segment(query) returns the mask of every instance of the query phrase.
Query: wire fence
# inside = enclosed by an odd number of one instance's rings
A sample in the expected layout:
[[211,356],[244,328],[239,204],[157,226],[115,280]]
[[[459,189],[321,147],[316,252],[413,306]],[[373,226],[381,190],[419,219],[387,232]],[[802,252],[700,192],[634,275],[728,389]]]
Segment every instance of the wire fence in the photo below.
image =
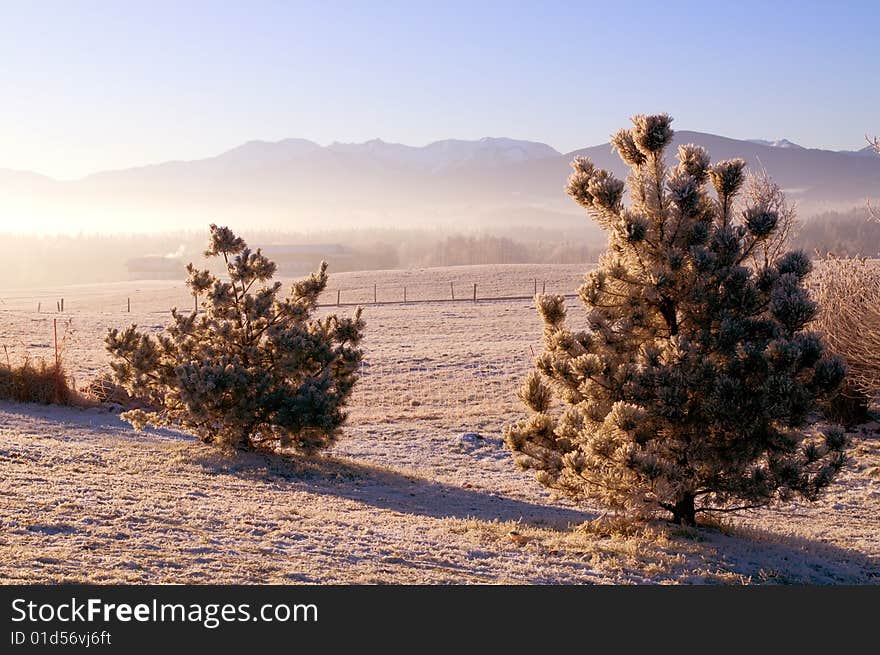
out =
[[400,304],[435,302],[466,302],[532,299],[537,293],[562,293],[568,296],[574,296],[574,285],[554,280],[549,281],[536,278],[516,280],[503,279],[497,280],[463,281],[463,280],[438,283],[403,282],[392,285],[381,285],[377,284],[354,287],[336,287],[326,289],[320,298],[320,304],[338,306]]
[[[423,282],[403,279],[359,286],[330,286],[320,295],[320,306],[339,306],[409,304],[432,302],[467,302],[532,299],[537,293],[555,293],[573,297],[579,281],[574,279],[509,278],[504,275],[494,279],[454,280],[439,282]],[[170,286],[145,283],[142,288],[119,291],[112,289],[68,288],[57,293],[22,290],[0,294],[0,310],[32,312],[40,314],[73,314],[81,312],[136,313],[166,311],[172,306],[181,310],[196,309],[197,301],[183,284]]]

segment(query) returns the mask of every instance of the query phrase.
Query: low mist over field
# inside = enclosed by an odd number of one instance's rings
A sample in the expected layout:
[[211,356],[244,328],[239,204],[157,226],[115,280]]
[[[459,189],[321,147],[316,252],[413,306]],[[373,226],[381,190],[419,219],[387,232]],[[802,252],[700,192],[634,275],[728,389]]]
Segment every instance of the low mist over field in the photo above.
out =
[[[277,262],[283,276],[302,276],[314,270],[323,259],[329,262],[331,272],[416,268],[478,264],[583,263],[595,261],[602,247],[602,239],[595,228],[585,224],[581,230],[520,229],[514,237],[503,236],[505,231],[456,232],[447,230],[375,229],[298,233],[255,231],[251,243],[254,248],[261,248]],[[172,233],[56,236],[5,235],[3,241],[7,248],[4,287],[31,287],[49,284],[73,284],[135,280],[182,280],[185,276],[185,266],[191,262],[205,266],[203,236],[195,232]]]
[[[562,188],[574,156],[586,156],[622,177],[626,172],[608,143],[564,154],[543,143],[489,137],[476,141],[446,140],[419,147],[374,141],[323,146],[299,138],[272,142],[253,141],[211,158],[97,173],[78,180],[61,182],[44,176],[0,170],[0,231],[8,248],[7,281],[14,286],[68,281],[86,282],[167,277],[200,255],[197,235],[212,221],[250,232],[254,246],[301,248],[296,265],[287,272],[304,273],[326,258],[337,271],[448,265],[594,261],[606,238],[566,197]],[[738,140],[686,131],[676,133],[676,142],[704,144],[716,160],[742,156],[754,170],[766,170],[781,187],[804,223],[800,245],[808,249],[870,255],[880,250],[876,228],[865,227],[866,201],[880,186],[880,157],[871,149],[840,152],[805,148],[784,140],[775,142]],[[856,252],[844,243],[857,241]]]

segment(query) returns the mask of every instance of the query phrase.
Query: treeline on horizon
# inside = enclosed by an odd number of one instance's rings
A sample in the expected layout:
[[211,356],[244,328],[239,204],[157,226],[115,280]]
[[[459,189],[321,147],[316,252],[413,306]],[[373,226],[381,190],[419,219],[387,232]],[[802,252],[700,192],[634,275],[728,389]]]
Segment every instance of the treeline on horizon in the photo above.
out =
[[[315,245],[313,260],[306,263],[306,269],[315,269],[322,258],[328,260],[331,274],[350,271],[417,268],[480,264],[510,264],[551,262],[572,264],[594,262],[605,246],[588,232],[567,232],[537,229],[517,228],[517,239],[489,232],[468,234],[453,230],[437,229],[372,229],[302,233],[260,230],[249,231],[249,242],[254,248],[284,245]],[[194,232],[181,233],[101,235],[97,234],[41,236],[0,234],[6,264],[2,286],[7,288],[114,282],[150,278],[130,271],[130,263],[141,258],[168,258],[172,273],[180,262],[179,273],[172,278],[183,281],[186,276],[184,266],[191,261],[203,264],[204,236]],[[325,246],[341,246],[346,255],[334,258],[334,249]]]
[[[533,227],[515,227],[515,235],[503,234],[501,227],[483,232],[466,233],[449,229],[368,229],[303,233],[263,230],[249,230],[249,241],[254,247],[287,244],[343,246],[347,256],[329,261],[331,272],[491,264],[530,264],[539,263],[574,264],[595,262],[605,247],[604,239],[588,223],[583,229],[566,231]],[[5,264],[2,286],[9,288],[67,284],[114,282],[142,278],[129,270],[130,261],[144,257],[164,257],[181,262],[179,281],[186,277],[182,266],[191,261],[202,261],[202,233],[193,231],[176,233],[103,235],[93,234],[44,236],[1,234]],[[871,219],[865,206],[845,212],[828,212],[800,221],[791,246],[803,249],[814,257],[832,253],[841,256],[880,257],[880,222]],[[319,263],[321,248],[317,246],[313,266]]]
[[880,256],[880,221],[871,218],[868,206],[861,206],[846,212],[826,212],[801,221],[792,239],[793,246],[804,250],[814,257],[832,253],[839,256],[857,256],[875,258]]

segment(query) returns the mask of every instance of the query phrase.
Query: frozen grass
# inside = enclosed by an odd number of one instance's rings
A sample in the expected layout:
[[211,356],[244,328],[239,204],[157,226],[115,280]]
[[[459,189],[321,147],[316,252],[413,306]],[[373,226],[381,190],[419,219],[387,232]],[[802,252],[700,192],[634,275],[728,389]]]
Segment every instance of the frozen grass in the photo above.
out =
[[[852,460],[830,492],[816,504],[794,503],[764,511],[745,512],[694,530],[661,524],[639,525],[552,498],[527,474],[516,470],[500,439],[502,426],[521,414],[513,391],[539,343],[541,324],[529,302],[367,307],[366,369],[346,434],[330,454],[318,458],[293,460],[257,454],[226,454],[170,431],[136,433],[109,411],[0,403],[0,579],[5,582],[262,583],[604,583],[634,584],[880,583],[880,426],[871,423],[853,432]],[[84,383],[107,367],[101,341],[106,327],[134,322],[158,329],[165,321],[177,287],[154,285],[129,314],[92,309],[70,289],[63,290],[70,315],[75,332],[66,349],[76,378]],[[0,336],[40,353],[47,316],[16,309],[0,310]],[[521,272],[503,267],[469,267],[469,274],[495,279]],[[135,285],[113,291],[134,295]]]
[[48,365],[44,359],[35,363],[28,360],[16,365],[0,364],[0,399],[47,404],[53,403],[66,405],[73,404],[77,401],[77,394],[70,386],[63,368]]
[[820,310],[812,328],[823,332],[832,351],[844,357],[847,361],[849,386],[860,397],[870,400],[880,399],[880,261],[856,258],[840,258],[832,256],[820,261],[811,277],[814,298],[819,304]]

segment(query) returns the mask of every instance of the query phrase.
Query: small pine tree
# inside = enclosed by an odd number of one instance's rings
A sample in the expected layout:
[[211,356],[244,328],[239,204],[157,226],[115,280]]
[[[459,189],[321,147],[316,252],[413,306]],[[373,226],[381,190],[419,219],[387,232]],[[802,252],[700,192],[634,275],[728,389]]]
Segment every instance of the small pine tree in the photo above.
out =
[[189,264],[187,285],[201,302],[204,313],[172,311],[173,322],[157,337],[138,331],[135,325],[121,331],[112,328],[105,339],[116,379],[132,393],[159,409],[152,411],[136,409],[122,415],[139,429],[146,425],[175,426],[191,431],[204,441],[229,445],[237,449],[282,449],[290,447],[309,454],[333,444],[347,415],[342,410],[354,387],[363,353],[358,349],[364,325],[359,307],[352,318],[311,318],[327,282],[326,262],[308,278],[295,283],[288,298],[280,297],[281,282],[269,283],[277,267],[258,250],[253,251],[229,229],[211,224],[208,257],[222,257],[228,274],[228,282]]
[[745,161],[728,159],[711,166],[705,149],[690,144],[678,148],[678,165],[668,170],[663,155],[673,136],[669,116],[634,116],[634,127],[614,134],[612,145],[632,170],[628,180],[631,207],[624,207],[624,183],[580,157],[575,159],[566,191],[609,233],[608,249],[580,289],[589,331],[567,329],[564,298],[553,295],[537,296],[537,308],[544,321],[544,350],[519,393],[532,416],[505,429],[505,440],[520,467],[535,470],[541,483],[577,498],[595,498],[612,507],[645,515],[666,510],[677,523],[694,524],[698,513],[756,507],[797,494],[811,500],[829,485],[845,461],[846,436],[838,427],[810,437],[801,430],[811,409],[839,385],[846,371],[841,359],[827,354],[819,334],[803,330],[817,312],[803,285],[812,263],[802,251],[776,253],[762,248],[778,232],[779,214],[770,207],[750,204],[737,212],[733,201],[744,181]]

